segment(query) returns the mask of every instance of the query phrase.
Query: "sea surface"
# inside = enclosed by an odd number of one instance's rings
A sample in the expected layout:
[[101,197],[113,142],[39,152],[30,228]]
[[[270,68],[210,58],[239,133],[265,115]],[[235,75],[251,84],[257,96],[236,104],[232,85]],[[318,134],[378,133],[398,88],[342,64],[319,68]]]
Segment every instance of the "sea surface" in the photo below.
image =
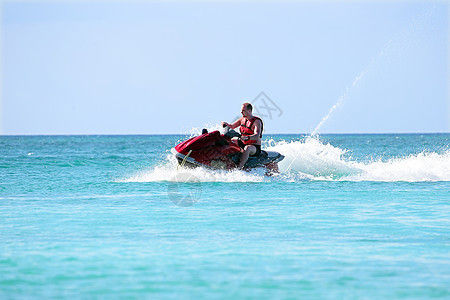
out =
[[278,151],[287,157],[280,164],[280,175],[268,177],[261,170],[229,172],[179,168],[168,150],[188,136],[176,135],[121,136],[0,136],[0,299],[52,299],[56,298],[95,299],[141,298],[204,299],[450,299],[450,134],[364,134],[360,135],[323,135],[312,137],[301,135],[265,135],[264,148]]

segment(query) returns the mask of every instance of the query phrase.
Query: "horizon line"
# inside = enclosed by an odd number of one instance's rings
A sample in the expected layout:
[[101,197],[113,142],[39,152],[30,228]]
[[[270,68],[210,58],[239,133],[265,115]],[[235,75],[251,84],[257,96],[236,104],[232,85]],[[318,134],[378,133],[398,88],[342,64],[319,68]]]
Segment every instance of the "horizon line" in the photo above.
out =
[[[72,134],[74,133],[67,134],[61,133],[55,134],[49,133],[51,134],[0,134],[0,137],[10,137],[45,136],[183,136],[190,135],[190,133],[127,133],[122,134],[106,133],[98,133],[100,134],[92,133],[86,134],[78,133]],[[405,135],[412,134],[416,135],[425,134],[450,134],[450,132],[437,131],[435,132],[371,132],[363,133],[365,132],[343,133],[329,132],[317,134],[314,134],[318,136],[323,135],[397,135]],[[267,133],[263,135],[304,135],[311,136],[313,133]]]

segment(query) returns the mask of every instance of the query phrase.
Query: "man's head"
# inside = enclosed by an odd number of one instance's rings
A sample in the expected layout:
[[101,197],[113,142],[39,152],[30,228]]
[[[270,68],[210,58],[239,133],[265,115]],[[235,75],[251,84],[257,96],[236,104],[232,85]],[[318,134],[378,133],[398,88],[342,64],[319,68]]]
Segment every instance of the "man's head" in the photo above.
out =
[[241,110],[241,114],[245,117],[249,117],[252,116],[252,110],[253,108],[251,104],[249,103],[244,103],[242,106]]

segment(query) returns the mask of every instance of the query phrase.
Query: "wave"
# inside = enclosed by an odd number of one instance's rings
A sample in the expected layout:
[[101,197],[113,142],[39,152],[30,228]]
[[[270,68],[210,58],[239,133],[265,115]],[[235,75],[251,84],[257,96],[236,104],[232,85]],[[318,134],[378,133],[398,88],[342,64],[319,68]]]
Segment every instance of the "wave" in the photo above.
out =
[[171,182],[175,181],[180,182],[259,182],[267,180],[263,170],[253,170],[249,172],[237,170],[233,170],[229,171],[225,170],[214,170],[203,168],[188,169],[179,167],[175,158],[169,153],[165,162],[148,170],[143,170],[127,178],[119,180],[121,182],[150,182],[167,181]]
[[375,161],[365,162],[358,162],[343,158],[344,155],[347,151],[322,142],[315,138],[309,137],[302,141],[281,142],[267,149],[284,153],[285,159],[279,163],[280,171],[285,173],[301,175],[312,180],[368,181],[377,181],[390,182],[401,181],[410,182],[433,181],[450,181],[450,151],[441,154],[433,152],[424,152],[417,154],[412,154],[405,157],[396,158],[392,158],[386,161],[379,159]]
[[366,164],[357,164],[362,171],[360,174],[348,176],[347,180],[360,181],[402,181],[411,182],[434,181],[450,181],[450,151],[444,154],[432,153],[424,152],[416,155],[412,155],[402,158],[395,158],[391,159],[386,162],[379,161]]
[[347,150],[322,142],[316,137],[308,137],[297,141],[267,141],[266,149],[281,152],[286,158],[279,163],[280,174],[270,177],[264,175],[264,170],[258,169],[249,172],[237,170],[228,171],[222,170],[211,170],[202,168],[190,169],[184,169],[177,166],[176,159],[168,153],[166,160],[157,166],[118,180],[122,182],[145,182],[178,181],[189,182],[193,181],[200,182],[262,182],[283,181],[290,182],[310,180],[315,181],[369,181],[392,182],[402,181],[409,182],[438,181],[450,181],[450,149],[443,153],[427,152],[409,155],[405,157],[393,158],[383,161],[379,159],[366,162],[359,162],[345,157]]
[[276,143],[270,141],[268,142],[276,145],[266,148],[269,150],[277,151],[285,155],[285,159],[279,163],[279,168],[282,173],[293,175],[300,175],[312,180],[336,180],[343,176],[358,173],[359,169],[354,167],[351,162],[346,162],[342,157],[347,151],[331,145],[322,143],[319,139],[308,137],[304,140],[300,141],[293,141],[289,142],[283,141]]

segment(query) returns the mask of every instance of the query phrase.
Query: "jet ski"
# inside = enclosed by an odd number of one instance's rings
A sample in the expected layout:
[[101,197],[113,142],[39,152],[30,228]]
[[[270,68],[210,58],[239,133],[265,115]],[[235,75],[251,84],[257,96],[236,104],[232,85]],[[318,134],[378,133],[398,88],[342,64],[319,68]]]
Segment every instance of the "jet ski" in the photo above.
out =
[[[232,139],[240,138],[240,134],[226,126],[220,131],[215,131],[209,132],[204,128],[201,135],[189,139],[180,143],[171,149],[180,166],[192,168],[199,167],[230,170],[236,168],[239,164],[241,153],[241,148]],[[265,168],[268,175],[278,172],[278,162],[284,159],[284,156],[278,152],[261,150],[260,156],[250,156],[243,169]]]

